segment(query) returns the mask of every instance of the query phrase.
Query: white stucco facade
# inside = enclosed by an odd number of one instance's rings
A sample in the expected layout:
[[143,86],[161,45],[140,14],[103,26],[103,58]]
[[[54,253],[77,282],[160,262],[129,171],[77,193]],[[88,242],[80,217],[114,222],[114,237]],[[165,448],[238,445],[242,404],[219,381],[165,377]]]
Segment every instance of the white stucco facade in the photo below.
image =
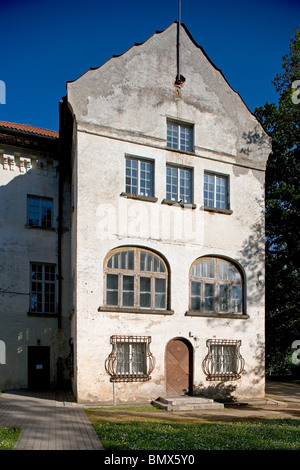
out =
[[[66,303],[67,295],[62,302],[59,301],[58,272],[63,273],[68,286],[68,267],[66,257],[63,268],[59,269],[58,262],[59,239],[58,232],[59,202],[59,157],[56,144],[57,138],[35,133],[35,128],[27,132],[26,126],[16,126],[1,122],[0,161],[0,239],[1,243],[0,256],[0,341],[1,345],[0,362],[0,390],[28,388],[31,378],[33,387],[62,387],[69,379],[68,372],[65,367],[65,359],[69,352],[69,308]],[[53,299],[55,304],[49,314],[40,308],[34,308],[33,271],[37,265],[41,267],[50,266],[55,270],[54,289]],[[29,198],[34,198],[38,205],[41,201],[51,201],[52,212],[48,227],[35,226],[29,219]],[[38,385],[39,378],[35,373],[42,374],[43,378]],[[36,218],[42,221],[38,213]],[[29,370],[33,367],[33,375]]]
[[[232,90],[220,72],[209,60],[202,49],[193,41],[185,27],[181,26],[180,68],[185,81],[175,87],[177,23],[173,23],[165,32],[157,33],[144,43],[132,48],[121,56],[112,58],[99,68],[91,70],[67,86],[67,102],[73,118],[73,133],[71,161],[73,206],[71,219],[72,275],[72,300],[71,329],[74,340],[74,366],[73,389],[79,402],[133,402],[150,401],[167,393],[168,386],[166,376],[168,343],[176,338],[188,347],[190,384],[189,393],[241,397],[262,397],[264,392],[264,187],[266,162],[271,149],[270,140],[237,93]],[[165,312],[143,309],[109,308],[106,301],[106,264],[111,250],[126,247],[149,250],[165,260],[168,271],[168,306]],[[190,310],[191,268],[194,262],[203,257],[229,261],[240,271],[243,287],[243,308],[240,314],[203,313]],[[112,349],[111,338],[118,335],[150,338],[150,350],[155,360],[155,367],[147,380],[113,380],[104,365]],[[208,351],[207,342],[211,340],[239,341],[244,367],[239,378],[209,380],[202,366]],[[152,198],[132,196],[125,190],[125,159],[129,157],[151,161],[154,168],[154,190]],[[171,164],[179,168],[189,168],[192,172],[192,203],[186,204],[166,202],[166,167]],[[227,175],[229,205],[225,211],[204,207],[204,174]],[[193,149],[189,151],[167,148],[167,120],[191,126],[193,130]]]

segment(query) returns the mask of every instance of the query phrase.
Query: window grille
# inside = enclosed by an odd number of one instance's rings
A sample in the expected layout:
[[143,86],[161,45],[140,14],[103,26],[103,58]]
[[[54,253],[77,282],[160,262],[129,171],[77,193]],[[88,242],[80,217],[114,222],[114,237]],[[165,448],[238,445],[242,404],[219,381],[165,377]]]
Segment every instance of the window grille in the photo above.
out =
[[145,336],[129,336],[115,335],[111,337],[112,350],[105,362],[105,368],[110,377],[111,382],[143,382],[151,379],[151,374],[155,366],[155,360],[150,350],[151,337]]
[[207,380],[236,380],[240,378],[244,368],[244,360],[240,353],[241,340],[225,340],[209,339],[207,342],[208,352],[202,364],[203,370],[206,376]]

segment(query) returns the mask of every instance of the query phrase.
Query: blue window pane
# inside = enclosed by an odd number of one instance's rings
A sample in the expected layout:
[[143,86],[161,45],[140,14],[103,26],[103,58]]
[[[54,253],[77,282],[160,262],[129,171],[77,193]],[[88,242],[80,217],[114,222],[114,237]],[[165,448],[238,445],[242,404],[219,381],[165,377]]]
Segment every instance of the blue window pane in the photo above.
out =
[[178,138],[179,132],[178,125],[173,123],[168,122],[167,125],[167,146],[171,148],[178,148],[178,142],[179,142]]
[[191,170],[185,170],[181,169],[180,172],[180,194],[181,200],[185,203],[191,203],[192,201],[192,174]]
[[154,163],[131,158],[126,158],[125,184],[126,188],[126,193],[137,195],[148,196],[154,196],[153,186],[154,188]]
[[204,174],[204,205],[209,207],[213,207],[221,209],[228,209],[228,178],[225,176],[221,176],[210,174]]

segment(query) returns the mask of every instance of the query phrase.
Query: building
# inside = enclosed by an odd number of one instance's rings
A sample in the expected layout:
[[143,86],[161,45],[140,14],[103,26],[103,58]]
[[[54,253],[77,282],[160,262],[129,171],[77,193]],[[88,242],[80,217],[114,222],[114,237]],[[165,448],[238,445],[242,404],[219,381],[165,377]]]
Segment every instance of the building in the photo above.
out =
[[[68,230],[62,233],[61,188],[65,186],[60,179],[59,144],[59,136],[56,132],[25,125],[0,122],[0,239],[1,243],[0,256],[0,337],[2,354],[0,356],[0,389],[25,388],[65,387],[69,380],[69,375],[65,369],[65,357],[70,354],[69,339],[69,310],[62,298],[62,291],[65,285],[69,293],[69,261],[62,254]],[[67,188],[63,189],[67,196]]]
[[[233,91],[223,76],[193,39],[185,26],[175,22],[162,32],[157,32],[149,39],[67,84],[67,94],[60,103],[59,178],[52,176],[50,193],[30,190],[28,195],[58,198],[59,222],[57,233],[51,233],[54,251],[59,242],[56,259],[49,249],[45,260],[43,243],[38,241],[45,231],[20,228],[15,232],[17,240],[21,229],[38,235],[34,246],[42,256],[29,252],[19,266],[43,264],[58,265],[59,309],[33,326],[32,342],[47,342],[40,332],[46,321],[50,332],[53,320],[57,324],[46,339],[64,376],[70,372],[73,391],[79,403],[118,403],[150,401],[160,396],[190,394],[225,398],[260,397],[264,395],[264,187],[266,162],[271,149],[270,139],[237,93]],[[32,319],[24,314],[25,305],[18,307],[18,321],[25,323]],[[26,370],[25,354],[19,366]],[[29,283],[23,276],[24,292]],[[30,296],[32,302],[35,287],[31,286]],[[13,269],[7,260],[7,271]],[[16,277],[12,272],[7,279]]]

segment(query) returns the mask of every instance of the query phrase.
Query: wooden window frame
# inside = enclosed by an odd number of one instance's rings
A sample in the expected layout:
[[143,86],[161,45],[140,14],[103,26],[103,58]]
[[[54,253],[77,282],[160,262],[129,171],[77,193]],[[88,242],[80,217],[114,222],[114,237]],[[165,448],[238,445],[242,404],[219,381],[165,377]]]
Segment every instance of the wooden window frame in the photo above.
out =
[[[117,311],[122,311],[132,313],[150,313],[173,314],[173,311],[169,310],[169,270],[167,264],[160,255],[146,248],[130,246],[114,249],[109,252],[104,261],[104,289],[103,304],[98,310]],[[134,260],[133,269],[124,269],[112,267],[108,267],[108,262],[115,254],[120,253],[128,252],[133,250],[134,256]],[[141,255],[142,251],[157,258],[164,268],[164,272],[144,271],[140,270]],[[107,303],[107,275],[111,274],[118,276],[118,299],[117,304],[111,304]],[[133,305],[130,306],[124,305],[124,293],[123,284],[124,276],[129,276],[133,277],[134,284],[133,293]],[[141,305],[140,298],[141,291],[140,286],[141,282],[141,278],[150,278],[150,290],[142,293],[150,293],[151,305],[146,307]],[[160,292],[156,291],[156,279],[165,280],[165,306],[162,308],[156,307],[156,301],[159,297]]]
[[[244,285],[245,283],[243,273],[235,263],[230,260],[219,257],[208,256],[202,257],[194,261],[190,269],[189,278],[189,309],[186,313],[186,315],[195,316],[203,316],[235,318],[246,319],[250,317],[246,313],[245,297],[244,292]],[[214,271],[214,277],[196,276],[193,275],[193,268],[199,263],[206,260],[213,261]],[[240,276],[240,280],[226,280],[221,278],[219,274],[219,262],[224,262],[234,267]],[[220,286],[228,286],[229,292],[229,306],[228,311],[223,311],[220,307]],[[214,297],[213,295],[214,308],[210,310],[205,308],[205,299],[208,298],[205,294],[205,286],[206,284],[214,285]],[[192,293],[192,282],[196,282],[201,285],[200,300],[200,309],[193,308],[192,302],[192,298],[195,297]],[[236,313],[233,309],[234,299],[232,295],[233,287],[240,287],[241,291],[241,310]]]

